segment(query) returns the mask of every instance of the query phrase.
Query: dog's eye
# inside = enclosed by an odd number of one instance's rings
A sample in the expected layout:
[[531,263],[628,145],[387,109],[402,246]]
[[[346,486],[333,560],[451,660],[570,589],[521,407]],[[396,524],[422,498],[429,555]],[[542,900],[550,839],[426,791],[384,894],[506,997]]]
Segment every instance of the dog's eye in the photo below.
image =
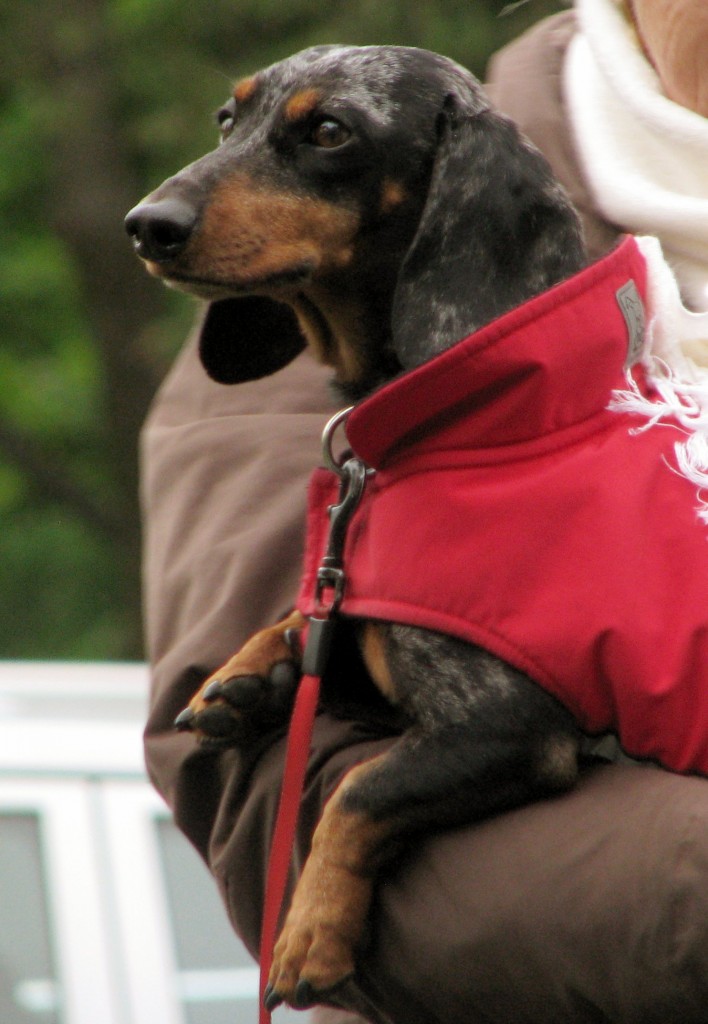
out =
[[217,112],[216,118],[221,137],[221,141],[224,141],[229,135],[233,129],[235,120],[235,111],[231,105],[226,105]]
[[348,141],[351,136],[350,130],[344,125],[338,121],[332,118],[326,118],[317,123],[313,128],[309,136],[309,140],[312,144],[321,148],[333,149],[341,146]]

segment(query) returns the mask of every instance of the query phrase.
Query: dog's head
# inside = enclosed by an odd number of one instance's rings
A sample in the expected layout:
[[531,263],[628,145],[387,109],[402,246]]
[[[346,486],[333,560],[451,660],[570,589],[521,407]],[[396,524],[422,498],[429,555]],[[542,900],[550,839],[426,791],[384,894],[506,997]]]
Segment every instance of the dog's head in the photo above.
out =
[[[578,268],[582,259],[578,221],[539,154],[523,141],[510,123],[493,112],[478,81],[458,64],[428,51],[398,47],[314,47],[241,81],[219,115],[221,146],[168,180],[129,214],[125,225],[152,274],[210,301],[201,330],[201,355],[207,371],[217,380],[233,383],[268,375],[286,364],[309,343],[320,360],[335,367],[337,382],[355,398],[402,369],[416,364],[506,309]],[[545,245],[550,233],[564,233],[555,246]]]

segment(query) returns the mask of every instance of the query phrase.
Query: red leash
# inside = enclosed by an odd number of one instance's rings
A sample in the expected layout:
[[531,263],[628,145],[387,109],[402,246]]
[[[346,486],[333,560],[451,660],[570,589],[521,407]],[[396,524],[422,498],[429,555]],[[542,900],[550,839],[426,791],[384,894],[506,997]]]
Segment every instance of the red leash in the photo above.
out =
[[309,620],[302,662],[303,673],[295,700],[287,741],[282,786],[267,869],[260,951],[260,999],[259,1024],[270,1024],[270,1014],[263,1002],[272,962],[273,952],[291,861],[299,810],[303,791],[322,674],[326,666],[335,625],[334,617],[342,598],[345,582],[343,566],[344,545],[348,523],[362,496],[368,473],[366,466],[353,456],[342,463],[334,459],[331,446],[334,432],[346,419],[351,409],[335,414],[326,426],[323,435],[323,453],[326,464],[340,479],[340,500],[329,509],[330,527],[325,554],[318,573],[316,597],[318,612]]
[[267,879],[262,926],[260,958],[260,997],[259,1024],[270,1024],[270,1015],[263,1002],[271,965],[279,918],[285,892],[294,843],[299,808],[304,785],[313,727],[319,693],[320,677],[312,675],[304,675],[301,680],[295,702],[287,741],[283,780],[267,871]]

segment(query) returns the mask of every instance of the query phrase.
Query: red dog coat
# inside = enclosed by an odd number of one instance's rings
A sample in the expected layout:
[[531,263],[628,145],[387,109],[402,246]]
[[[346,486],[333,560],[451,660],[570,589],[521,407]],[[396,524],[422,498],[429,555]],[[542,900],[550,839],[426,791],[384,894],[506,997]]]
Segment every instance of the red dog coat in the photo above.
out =
[[[446,632],[484,647],[526,673],[567,705],[587,733],[616,732],[628,754],[657,760],[674,770],[708,773],[708,532],[696,515],[696,488],[675,470],[676,430],[670,426],[634,431],[647,420],[607,409],[615,389],[624,388],[629,336],[646,291],[646,266],[633,238],[628,238],[606,258],[493,322],[428,363],[390,383],[354,409],[346,433],[355,454],[375,470],[349,528],[345,550],[346,586],[342,614],[406,623]],[[314,611],[315,576],[325,544],[328,506],[336,500],[338,480],[327,470],[317,470],[311,483],[308,544],[299,607],[306,615]]]

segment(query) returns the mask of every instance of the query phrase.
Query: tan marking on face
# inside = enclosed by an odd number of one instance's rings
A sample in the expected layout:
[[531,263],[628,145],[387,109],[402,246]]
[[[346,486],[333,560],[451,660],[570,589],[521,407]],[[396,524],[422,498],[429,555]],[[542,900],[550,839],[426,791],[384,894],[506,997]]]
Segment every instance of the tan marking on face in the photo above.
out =
[[284,115],[287,121],[296,122],[306,117],[314,111],[321,100],[321,92],[313,88],[298,91],[290,98],[285,107]]
[[180,261],[180,268],[197,278],[242,288],[257,287],[260,280],[267,287],[267,280],[308,264],[314,277],[346,265],[351,258],[353,242],[358,229],[359,217],[354,212],[317,199],[270,191],[244,175],[235,175],[220,184],[214,191],[199,226]]
[[316,359],[334,368],[340,381],[356,381],[360,376],[365,327],[361,303],[341,283],[347,279],[359,231],[360,215],[353,210],[319,199],[272,191],[242,174],[234,174],[216,188],[196,230],[184,251],[173,263],[156,265],[155,273],[171,284],[206,298],[222,297],[229,292],[266,295],[291,304]]
[[365,348],[364,312],[361,302],[354,297],[343,295],[335,289],[330,291],[326,283],[320,286],[316,283],[305,289],[291,300],[291,304],[296,314],[300,328],[315,359],[319,362],[335,369],[337,380],[343,383],[354,382],[360,379],[364,367],[362,354]]
[[232,94],[238,103],[244,103],[253,97],[258,87],[258,77],[254,75],[245,78],[236,83]]
[[407,193],[402,183],[391,179],[385,179],[382,188],[380,204],[380,210],[382,214],[387,214],[392,212],[395,208],[403,203],[407,197]]

